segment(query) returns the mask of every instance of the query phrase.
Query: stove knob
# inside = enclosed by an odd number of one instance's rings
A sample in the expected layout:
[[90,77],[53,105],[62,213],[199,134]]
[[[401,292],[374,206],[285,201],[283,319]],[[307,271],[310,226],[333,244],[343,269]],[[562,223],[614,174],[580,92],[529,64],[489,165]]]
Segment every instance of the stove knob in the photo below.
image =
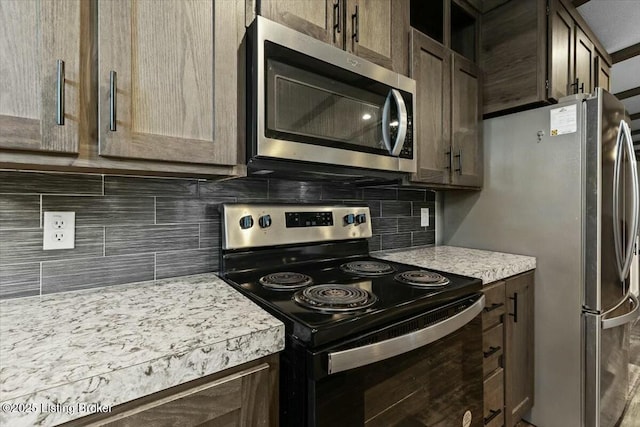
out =
[[355,215],[353,214],[348,214],[344,216],[344,221],[345,225],[347,225],[354,224],[355,220]]
[[247,215],[242,217],[239,222],[240,224],[241,229],[248,229],[252,227],[254,223],[253,219],[251,215]]
[[361,224],[366,223],[366,214],[358,214],[355,219],[357,224]]
[[271,226],[272,222],[270,215],[264,215],[259,218],[259,224],[261,228],[267,228]]

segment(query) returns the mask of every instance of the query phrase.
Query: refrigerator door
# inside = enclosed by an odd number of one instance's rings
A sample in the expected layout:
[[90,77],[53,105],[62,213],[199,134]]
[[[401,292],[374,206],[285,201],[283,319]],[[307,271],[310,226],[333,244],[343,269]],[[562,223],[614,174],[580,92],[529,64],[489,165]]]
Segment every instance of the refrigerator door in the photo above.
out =
[[585,272],[584,309],[599,315],[614,309],[626,298],[630,283],[628,274],[630,263],[631,242],[633,230],[637,223],[638,189],[633,150],[629,150],[624,123],[628,118],[623,105],[617,98],[598,87],[597,96],[586,101],[585,182]]
[[585,367],[585,378],[584,427],[613,427],[619,419],[625,407],[628,392],[629,370],[629,337],[631,324],[638,318],[639,306],[637,298],[632,296],[607,316],[588,313],[584,313]]

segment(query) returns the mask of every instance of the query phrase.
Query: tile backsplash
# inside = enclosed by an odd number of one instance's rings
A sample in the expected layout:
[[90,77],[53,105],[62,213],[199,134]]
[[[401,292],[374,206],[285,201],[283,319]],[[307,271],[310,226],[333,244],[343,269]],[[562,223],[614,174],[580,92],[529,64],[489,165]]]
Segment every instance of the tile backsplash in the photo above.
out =
[[[373,235],[369,242],[371,250],[388,249],[434,244],[435,238],[435,193],[427,190],[383,187],[362,188],[332,183],[304,182],[250,178],[222,181],[129,177],[102,175],[0,171],[0,299],[14,298],[215,271],[219,265],[220,219],[218,204],[226,202],[282,202],[342,204],[354,205],[365,204],[370,207]],[[76,215],[75,249],[42,251],[42,219],[44,211],[74,211]],[[430,207],[430,227],[420,227],[420,208]]]

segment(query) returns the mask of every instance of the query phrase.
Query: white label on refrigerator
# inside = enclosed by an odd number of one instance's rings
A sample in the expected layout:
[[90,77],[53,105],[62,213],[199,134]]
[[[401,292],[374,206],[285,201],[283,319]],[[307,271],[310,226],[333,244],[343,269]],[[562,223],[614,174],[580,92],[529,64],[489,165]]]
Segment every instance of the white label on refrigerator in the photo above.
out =
[[565,134],[574,133],[577,131],[577,104],[567,106],[550,110],[550,136],[556,136]]

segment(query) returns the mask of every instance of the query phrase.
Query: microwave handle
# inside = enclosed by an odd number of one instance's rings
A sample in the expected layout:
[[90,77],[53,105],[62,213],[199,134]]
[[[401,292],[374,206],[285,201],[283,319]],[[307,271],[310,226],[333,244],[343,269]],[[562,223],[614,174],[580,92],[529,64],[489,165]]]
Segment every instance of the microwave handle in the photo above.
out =
[[[386,148],[391,155],[395,157],[398,157],[402,149],[405,139],[408,127],[408,117],[405,103],[400,92],[396,89],[391,89],[388,94],[383,107],[382,122],[382,128],[383,140]],[[395,140],[393,146],[391,146],[390,135],[390,104],[392,99],[394,100],[397,106],[399,114],[398,132]]]

